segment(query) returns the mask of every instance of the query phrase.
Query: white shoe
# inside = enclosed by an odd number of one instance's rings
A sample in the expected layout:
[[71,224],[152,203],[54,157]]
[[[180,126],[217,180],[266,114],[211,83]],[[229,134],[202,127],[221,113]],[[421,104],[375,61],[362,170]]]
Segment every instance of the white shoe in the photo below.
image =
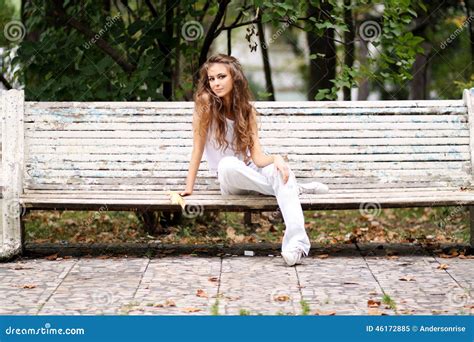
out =
[[300,194],[325,194],[329,192],[329,190],[328,186],[322,183],[318,182],[311,182],[309,183],[298,183]]
[[298,249],[291,251],[285,251],[280,253],[288,266],[293,266],[297,264],[301,264],[301,260],[303,256],[303,251],[299,249]]

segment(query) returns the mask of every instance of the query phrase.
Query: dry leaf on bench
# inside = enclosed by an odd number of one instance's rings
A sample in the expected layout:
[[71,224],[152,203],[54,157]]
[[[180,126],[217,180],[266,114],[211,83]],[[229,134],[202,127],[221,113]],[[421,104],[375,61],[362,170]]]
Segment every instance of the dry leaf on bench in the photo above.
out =
[[170,196],[171,204],[179,204],[184,211],[185,206],[185,202],[183,198],[178,192],[174,191],[169,191],[168,193]]

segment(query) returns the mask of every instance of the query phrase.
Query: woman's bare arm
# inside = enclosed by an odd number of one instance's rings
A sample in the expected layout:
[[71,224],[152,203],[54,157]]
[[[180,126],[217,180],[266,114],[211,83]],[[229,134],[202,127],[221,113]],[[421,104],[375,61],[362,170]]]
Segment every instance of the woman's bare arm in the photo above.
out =
[[281,155],[267,155],[263,153],[261,145],[259,140],[258,133],[257,118],[256,113],[254,110],[252,121],[252,132],[253,146],[251,150],[251,157],[254,163],[257,167],[262,168],[269,165],[273,163],[277,169],[281,172],[282,178],[284,183],[286,183],[289,177],[289,170],[288,166]]
[[201,130],[201,115],[196,109],[193,115],[193,148],[190,162],[189,169],[186,181],[186,186],[184,191],[179,194],[182,196],[186,196],[192,194],[197,173],[202,157],[206,140],[207,131]]

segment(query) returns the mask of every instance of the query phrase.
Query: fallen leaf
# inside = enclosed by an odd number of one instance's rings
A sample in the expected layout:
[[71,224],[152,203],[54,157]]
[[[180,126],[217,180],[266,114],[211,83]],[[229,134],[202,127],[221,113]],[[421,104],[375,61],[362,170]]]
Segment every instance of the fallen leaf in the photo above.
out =
[[189,308],[183,308],[182,311],[185,312],[190,313],[202,311],[201,309],[192,307],[187,307]]
[[17,270],[21,270],[32,269],[34,268],[29,267],[17,266],[12,269]]
[[452,248],[449,252],[450,255],[454,256],[458,256],[459,254],[458,250],[453,248],[453,250]]
[[336,311],[326,311],[317,309],[314,313],[314,315],[329,316],[331,316],[336,315]]
[[388,259],[392,260],[396,260],[399,259],[399,256],[395,255],[390,255],[392,256],[388,256]]
[[196,296],[203,298],[208,298],[208,296],[204,290],[200,289],[198,289],[196,293]]
[[170,299],[168,299],[164,302],[166,303],[158,303],[152,306],[155,307],[161,308],[166,307],[176,307],[176,305],[174,301]]
[[276,295],[275,297],[274,295],[274,300],[280,302],[282,302],[290,300],[290,297],[287,295]]
[[416,281],[414,277],[408,276],[404,276],[398,279],[401,281]]
[[452,258],[456,257],[456,255],[446,254],[442,253],[438,255],[440,258]]
[[369,299],[367,303],[369,308],[376,308],[380,306],[381,302],[382,301],[380,301]]
[[37,287],[37,285],[29,284],[25,284],[27,285],[23,285],[22,288],[25,289],[32,289]]
[[181,195],[178,192],[174,191],[170,191],[167,193],[171,196],[170,197],[171,204],[176,204],[180,205],[183,210],[185,209],[185,201]]
[[474,255],[467,255],[469,256],[464,255],[460,255],[459,258],[462,259],[474,259]]
[[46,257],[45,258],[46,260],[53,261],[57,259],[58,258],[58,254],[57,253]]
[[241,243],[245,240],[245,236],[244,235],[236,234],[235,229],[232,227],[228,227],[226,231],[227,237],[232,241],[236,243]]
[[441,264],[437,266],[437,269],[444,270],[448,269],[450,267],[446,264]]
[[218,282],[219,278],[217,277],[211,277],[207,279],[210,281],[213,282]]
[[329,254],[321,254],[314,257],[321,259],[325,259],[329,257]]

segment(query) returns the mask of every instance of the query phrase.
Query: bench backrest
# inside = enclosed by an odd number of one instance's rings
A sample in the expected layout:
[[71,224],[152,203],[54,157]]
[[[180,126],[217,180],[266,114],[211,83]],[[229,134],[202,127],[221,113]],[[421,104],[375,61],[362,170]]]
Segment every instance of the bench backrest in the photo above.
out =
[[[471,147],[468,108],[462,100],[446,101],[376,101],[354,102],[257,102],[256,107],[260,114],[260,136],[262,144],[269,153],[286,154],[298,179],[315,180],[327,183],[332,189],[459,187],[472,185]],[[192,134],[191,127],[193,102],[25,102],[24,107],[24,154],[23,191],[64,189],[90,191],[113,190],[183,190],[192,148]],[[207,162],[202,162],[195,190],[219,190],[214,178],[207,170]]]

